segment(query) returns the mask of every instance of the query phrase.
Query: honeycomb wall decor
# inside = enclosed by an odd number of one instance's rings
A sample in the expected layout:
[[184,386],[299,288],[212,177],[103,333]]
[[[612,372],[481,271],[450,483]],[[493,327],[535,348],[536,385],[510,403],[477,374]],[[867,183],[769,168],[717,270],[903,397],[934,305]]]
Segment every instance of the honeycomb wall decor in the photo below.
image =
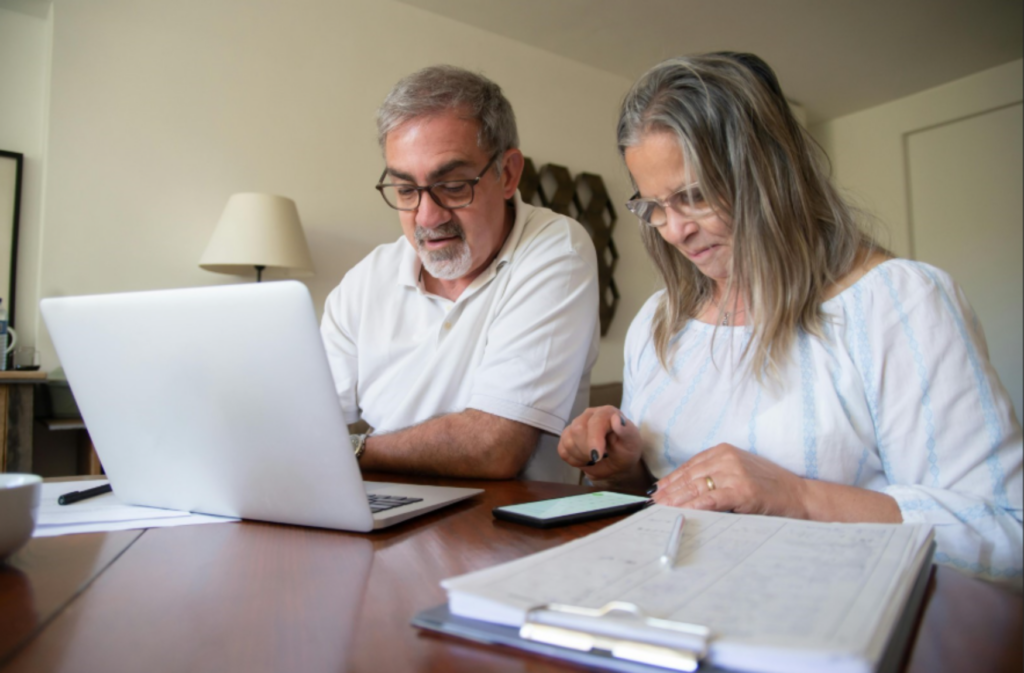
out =
[[558,213],[575,218],[574,206],[575,187],[572,177],[567,168],[553,164],[546,164],[539,170],[539,195],[544,206]]
[[618,304],[620,297],[613,275],[619,256],[612,235],[616,220],[616,215],[602,178],[597,174],[581,173],[576,177],[574,199],[578,213],[577,219],[589,232],[596,248],[599,279],[600,296],[599,307],[600,313],[601,335],[606,335]]
[[606,335],[620,299],[620,295],[613,276],[619,255],[612,236],[617,217],[603,180],[598,174],[581,173],[574,179],[566,167],[548,163],[536,170],[532,161],[527,157],[520,185],[520,192],[524,201],[545,206],[556,212],[574,218],[584,226],[590,235],[596,248],[599,280],[599,311],[602,336]]
[[539,177],[535,166],[530,158],[524,158],[524,166],[518,188],[520,195],[524,202],[533,205],[538,206],[542,205],[539,193]]

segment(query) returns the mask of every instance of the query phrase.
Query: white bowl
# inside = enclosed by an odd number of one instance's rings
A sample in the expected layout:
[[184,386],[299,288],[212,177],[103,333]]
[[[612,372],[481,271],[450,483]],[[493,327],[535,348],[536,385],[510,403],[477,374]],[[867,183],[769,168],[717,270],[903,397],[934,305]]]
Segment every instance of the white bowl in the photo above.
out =
[[2,561],[21,547],[31,536],[35,526],[40,499],[42,478],[35,474],[0,473],[0,561]]

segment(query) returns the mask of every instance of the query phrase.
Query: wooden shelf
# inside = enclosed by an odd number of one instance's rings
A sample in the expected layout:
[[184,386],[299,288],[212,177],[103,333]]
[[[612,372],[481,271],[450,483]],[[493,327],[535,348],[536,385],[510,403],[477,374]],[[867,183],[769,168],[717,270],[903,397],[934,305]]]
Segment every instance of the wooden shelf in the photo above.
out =
[[0,371],[0,384],[7,383],[32,383],[47,381],[47,372],[43,371],[13,371],[8,370],[4,371]]

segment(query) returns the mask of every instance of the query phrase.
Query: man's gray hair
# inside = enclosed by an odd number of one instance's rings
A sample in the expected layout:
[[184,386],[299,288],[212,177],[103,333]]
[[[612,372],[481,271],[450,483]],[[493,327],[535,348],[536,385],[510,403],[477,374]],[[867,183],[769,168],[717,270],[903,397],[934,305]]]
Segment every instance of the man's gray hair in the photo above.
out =
[[384,149],[387,134],[405,122],[420,117],[432,115],[455,109],[465,110],[471,118],[479,122],[478,145],[490,155],[518,147],[519,141],[513,109],[497,84],[483,76],[455,66],[439,65],[425,68],[407,76],[397,83],[376,112],[379,145]]

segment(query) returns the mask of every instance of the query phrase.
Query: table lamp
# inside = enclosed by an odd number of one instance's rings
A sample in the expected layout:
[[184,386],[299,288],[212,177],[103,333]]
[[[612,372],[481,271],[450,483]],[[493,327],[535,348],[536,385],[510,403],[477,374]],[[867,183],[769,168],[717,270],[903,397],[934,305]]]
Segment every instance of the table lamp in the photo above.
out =
[[263,270],[269,267],[288,269],[297,275],[313,275],[313,264],[294,201],[285,197],[256,193],[239,193],[231,196],[201,258],[199,266],[206,270],[219,273],[242,275],[252,268],[256,268],[257,282],[261,281]]

